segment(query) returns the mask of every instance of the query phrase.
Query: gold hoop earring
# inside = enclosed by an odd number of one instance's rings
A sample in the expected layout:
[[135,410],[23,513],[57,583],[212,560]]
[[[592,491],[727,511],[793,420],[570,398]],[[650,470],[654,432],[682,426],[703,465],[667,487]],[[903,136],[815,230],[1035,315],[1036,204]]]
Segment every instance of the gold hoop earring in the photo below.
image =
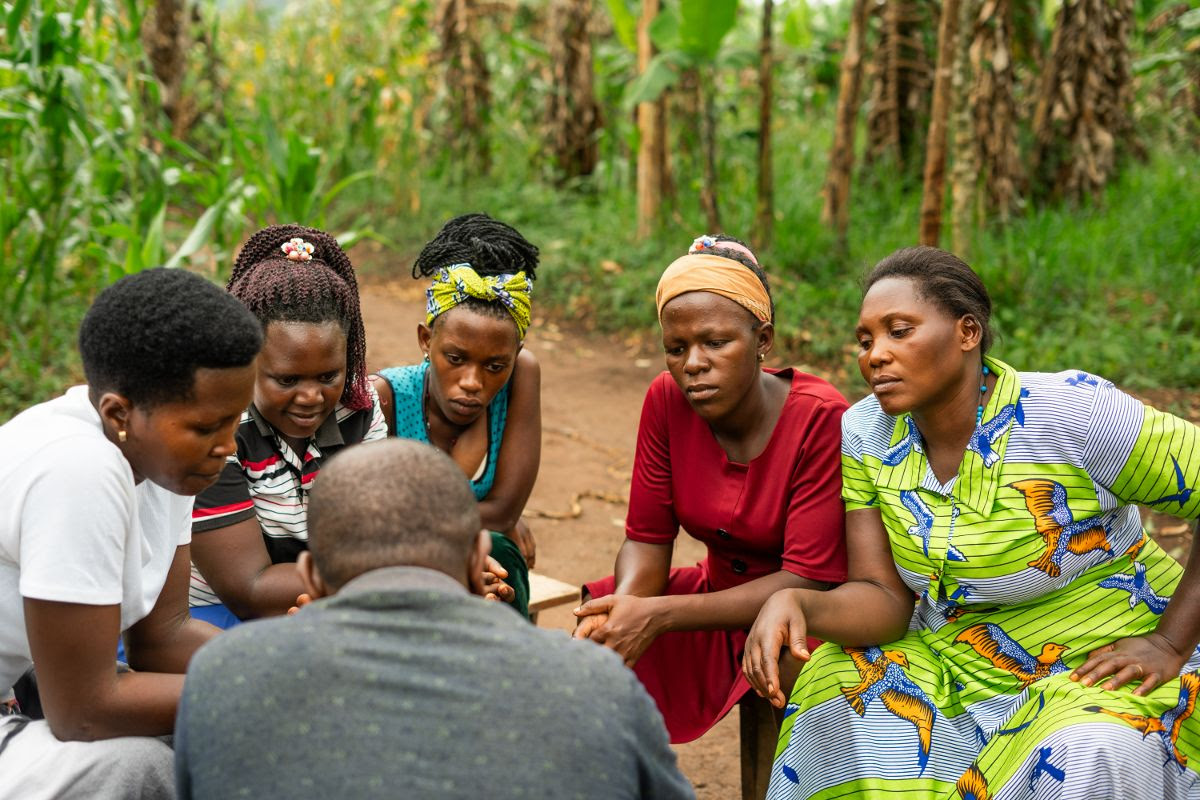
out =
[[124,430],[120,430],[117,434],[118,441],[124,444],[127,440],[127,432]]

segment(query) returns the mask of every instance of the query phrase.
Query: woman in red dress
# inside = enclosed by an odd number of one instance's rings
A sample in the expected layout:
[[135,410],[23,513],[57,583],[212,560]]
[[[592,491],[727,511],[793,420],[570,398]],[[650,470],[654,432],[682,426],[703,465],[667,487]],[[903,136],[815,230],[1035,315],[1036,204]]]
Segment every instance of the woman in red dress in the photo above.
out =
[[[760,365],[774,343],[773,306],[766,277],[751,251],[737,239],[705,236],[663,273],[656,296],[668,370],[652,382],[641,415],[626,530],[613,576],[586,585],[575,638],[590,638],[613,649],[633,668],[658,705],[674,743],[691,741],[706,732],[750,689],[739,668],[747,632],[764,602],[777,590],[793,587],[823,589],[845,579],[844,514],[840,494],[840,421],[848,403],[828,382],[794,369],[774,370]],[[674,540],[680,527],[708,546],[707,559],[692,567],[670,568]]]

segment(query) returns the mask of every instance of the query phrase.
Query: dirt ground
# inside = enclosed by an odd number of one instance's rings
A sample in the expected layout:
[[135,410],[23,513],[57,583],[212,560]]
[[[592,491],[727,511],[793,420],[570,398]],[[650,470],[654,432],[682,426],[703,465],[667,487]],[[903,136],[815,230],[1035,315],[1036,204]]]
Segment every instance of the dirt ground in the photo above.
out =
[[[660,351],[651,348],[652,338],[633,345],[535,319],[525,344],[538,356],[542,371],[543,444],[539,476],[526,512],[538,542],[537,571],[574,584],[610,574],[622,538],[630,469],[642,399],[651,379],[664,368]],[[362,289],[362,307],[368,342],[369,369],[416,362],[421,356],[416,340],[416,328],[424,315],[423,284],[405,280],[369,283]],[[739,723],[737,708],[699,741],[676,747],[682,770],[695,786],[699,800],[727,800],[740,797]],[[1147,522],[1147,530],[1175,557],[1184,560],[1191,543],[1191,523],[1155,513]],[[1200,421],[1200,395],[1187,392],[1147,392],[1142,399],[1161,408],[1174,407],[1194,421]],[[675,561],[678,565],[694,564],[704,556],[704,547],[684,533],[676,544]],[[571,630],[574,620],[567,605],[541,613],[540,626]],[[852,402],[863,394],[847,394]]]
[[[543,446],[540,473],[526,512],[538,544],[536,568],[540,572],[573,584],[610,574],[621,542],[630,468],[643,395],[652,378],[663,368],[660,354],[627,349],[615,340],[560,331],[555,325],[535,322],[525,344],[538,356],[542,371]],[[416,342],[416,328],[424,315],[423,286],[404,280],[363,286],[362,307],[368,342],[368,365],[371,370],[419,361],[421,355]],[[694,785],[700,800],[724,800],[740,797],[740,770],[737,709],[698,741],[677,747],[681,768]],[[541,613],[540,626],[570,630],[574,619],[567,605]],[[704,556],[703,547],[684,534],[676,547],[677,564],[694,564]],[[546,518],[543,513],[565,518]]]

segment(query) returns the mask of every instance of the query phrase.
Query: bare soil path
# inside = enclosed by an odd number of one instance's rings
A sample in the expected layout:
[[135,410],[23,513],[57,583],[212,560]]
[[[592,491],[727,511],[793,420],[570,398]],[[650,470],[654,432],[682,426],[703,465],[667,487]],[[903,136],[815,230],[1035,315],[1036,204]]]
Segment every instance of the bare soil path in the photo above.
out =
[[[525,345],[537,354],[542,370],[543,449],[539,477],[528,506],[538,545],[537,570],[573,584],[610,574],[621,542],[630,468],[644,391],[662,368],[661,354],[628,349],[613,339],[560,332],[555,325],[534,322]],[[422,357],[416,342],[416,326],[424,319],[423,285],[407,280],[365,285],[362,290],[362,307],[368,342],[368,365],[371,370],[418,361]],[[700,740],[677,748],[681,768],[694,785],[700,800],[727,800],[740,797],[740,771],[737,709]],[[677,564],[694,564],[704,556],[703,546],[683,534],[676,548]],[[574,619],[567,606],[541,613],[540,626],[571,630]]]

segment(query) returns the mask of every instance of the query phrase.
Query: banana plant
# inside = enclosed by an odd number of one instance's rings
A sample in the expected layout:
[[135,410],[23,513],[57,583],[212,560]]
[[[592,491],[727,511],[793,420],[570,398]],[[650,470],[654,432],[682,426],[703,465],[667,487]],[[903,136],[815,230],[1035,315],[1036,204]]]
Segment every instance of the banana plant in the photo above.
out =
[[[740,0],[679,0],[678,6],[665,5],[651,25],[650,35],[659,51],[649,63],[645,71],[630,85],[623,102],[629,110],[642,102],[650,102],[678,83],[687,71],[694,71],[697,76],[702,109],[703,181],[700,196],[709,231],[720,231],[720,218],[717,198],[715,80],[722,43],[736,20]],[[623,0],[610,0],[610,9],[621,4]]]

